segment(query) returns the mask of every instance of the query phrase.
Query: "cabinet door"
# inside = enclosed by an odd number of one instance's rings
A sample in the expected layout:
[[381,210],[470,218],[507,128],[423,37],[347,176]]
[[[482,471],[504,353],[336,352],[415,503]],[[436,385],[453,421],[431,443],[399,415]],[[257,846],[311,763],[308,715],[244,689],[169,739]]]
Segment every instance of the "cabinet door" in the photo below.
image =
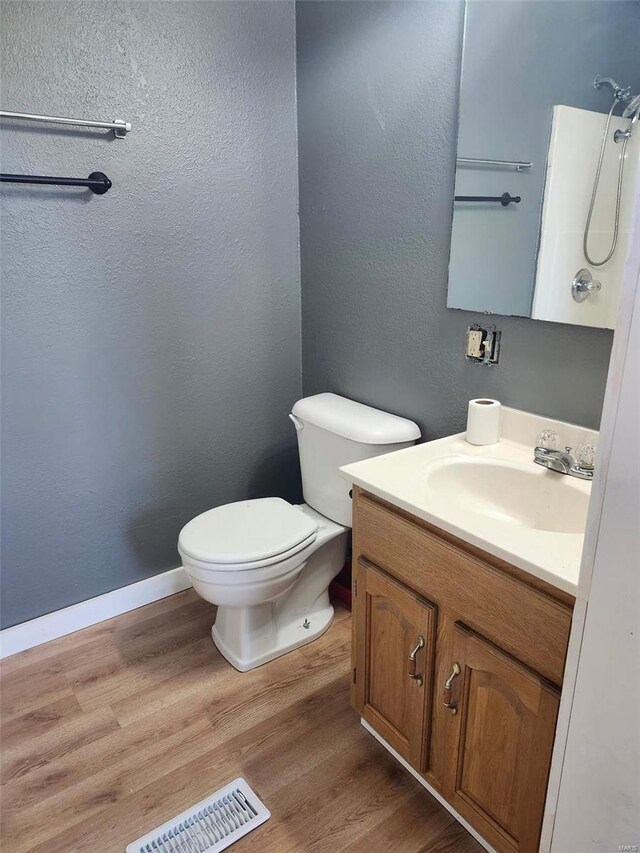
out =
[[353,704],[362,716],[390,745],[416,769],[421,770],[427,745],[432,689],[434,640],[436,617],[435,608],[370,564],[360,560],[357,565],[356,580],[357,588],[354,600],[354,679]]
[[[452,715],[447,763],[446,796],[454,807],[500,852],[536,853],[538,848],[559,700],[558,692],[538,675],[458,623],[454,629],[452,672],[450,686],[442,691],[442,700],[447,703]],[[456,676],[456,662],[460,671]]]

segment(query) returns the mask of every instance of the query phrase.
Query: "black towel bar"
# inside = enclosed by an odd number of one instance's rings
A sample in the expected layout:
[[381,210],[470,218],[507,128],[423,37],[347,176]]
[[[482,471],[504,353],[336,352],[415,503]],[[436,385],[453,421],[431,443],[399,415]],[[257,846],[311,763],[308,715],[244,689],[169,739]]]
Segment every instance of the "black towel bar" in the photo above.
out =
[[8,174],[4,173],[0,174],[0,181],[12,183],[28,183],[33,184],[86,187],[96,194],[104,194],[111,188],[112,183],[104,173],[100,172],[92,172],[87,179],[63,177],[54,177],[30,175]]
[[511,203],[520,203],[522,197],[518,196],[512,196],[507,192],[499,196],[455,196],[453,200],[461,202],[498,202],[505,207]]

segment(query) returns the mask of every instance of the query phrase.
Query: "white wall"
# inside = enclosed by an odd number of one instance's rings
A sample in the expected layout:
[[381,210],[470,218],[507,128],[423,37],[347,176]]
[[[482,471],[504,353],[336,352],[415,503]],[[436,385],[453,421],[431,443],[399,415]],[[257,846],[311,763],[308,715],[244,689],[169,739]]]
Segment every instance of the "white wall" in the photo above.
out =
[[[605,114],[564,106],[555,106],[547,166],[547,175],[542,215],[541,236],[532,313],[533,318],[603,328],[615,328],[621,282],[628,245],[633,203],[633,190],[640,157],[640,133],[634,133],[627,145],[621,198],[619,234],[616,250],[610,261],[600,267],[591,266],[583,254],[583,237],[606,119]],[[618,176],[622,145],[614,143],[611,138],[616,130],[628,128],[629,120],[614,116],[611,121],[588,242],[589,254],[596,260],[606,257],[613,240]],[[571,293],[571,282],[580,268],[590,269],[594,278],[602,282],[602,292],[592,294],[582,303],[574,302]]]
[[604,473],[602,511],[570,722],[551,849],[553,853],[612,853],[623,849],[638,850],[640,843],[640,455],[638,448],[640,429],[640,297],[638,283],[640,264],[640,193],[636,187],[636,218],[631,254],[627,261],[625,290],[620,318],[628,321],[617,332],[600,442],[612,446],[607,469]]

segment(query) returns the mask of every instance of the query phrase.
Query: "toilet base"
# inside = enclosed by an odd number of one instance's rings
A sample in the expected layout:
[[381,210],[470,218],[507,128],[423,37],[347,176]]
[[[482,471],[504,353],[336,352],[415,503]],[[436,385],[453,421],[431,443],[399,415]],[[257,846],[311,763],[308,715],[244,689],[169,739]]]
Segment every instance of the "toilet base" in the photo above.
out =
[[[249,671],[314,640],[323,634],[331,624],[334,613],[328,594],[329,585],[343,567],[347,552],[348,530],[321,516],[305,505],[299,508],[318,522],[318,535],[312,546],[305,552],[303,561],[290,572],[286,589],[274,596],[272,585],[267,587],[268,599],[264,601],[265,588],[257,582],[253,583],[254,595],[248,583],[243,595],[227,595],[230,588],[202,585],[194,573],[194,587],[204,598],[218,605],[216,620],[211,632],[214,644],[230,664],[242,672]],[[217,592],[223,593],[232,604],[221,604],[224,598],[218,596]],[[238,599],[247,603],[236,607]],[[236,588],[243,590],[240,582]]]
[[[314,640],[327,631],[333,620],[334,610],[326,594],[324,603],[304,614],[291,614],[289,619],[278,620],[277,605],[273,603],[247,608],[219,608],[217,618],[211,630],[212,639],[216,647],[231,665],[240,672],[249,671]],[[227,639],[236,640],[232,645]]]

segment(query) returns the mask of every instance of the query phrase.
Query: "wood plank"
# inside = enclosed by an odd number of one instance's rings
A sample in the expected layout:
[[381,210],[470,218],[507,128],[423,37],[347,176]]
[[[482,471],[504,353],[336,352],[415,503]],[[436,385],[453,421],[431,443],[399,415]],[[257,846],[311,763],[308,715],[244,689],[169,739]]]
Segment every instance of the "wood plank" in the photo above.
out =
[[[21,791],[14,786],[5,786],[3,809],[3,833],[16,851],[43,843],[57,833],[66,833],[70,839],[79,825],[98,816],[106,806],[116,807],[127,802],[131,794],[141,790],[169,763],[187,763],[203,753],[210,727],[206,720],[198,720],[189,725],[176,725],[172,732],[170,724],[154,738],[151,734],[142,741],[123,742],[114,766],[107,761],[97,764],[93,762],[78,778],[65,770],[52,769],[34,780],[33,776],[27,777]],[[86,751],[78,750],[74,757],[75,766],[86,767]],[[71,843],[67,849],[77,849]],[[53,826],[49,825],[53,815]]]
[[3,667],[2,674],[2,690],[0,694],[0,702],[1,716],[3,720],[16,716],[22,716],[40,708],[44,705],[53,703],[73,696],[73,691],[64,673],[63,667],[59,664],[51,665],[47,662],[36,662],[20,670],[7,672]]
[[[354,841],[370,823],[390,816],[398,805],[413,788],[413,782],[396,762],[383,761],[363,738],[353,742],[348,752],[339,761],[337,753],[330,754],[323,763],[306,772],[308,786],[302,793],[296,780],[278,791],[278,815],[281,819],[273,824],[265,835],[265,840],[272,843],[273,848],[288,853],[298,853],[303,850],[309,853],[335,853]],[[305,839],[311,821],[322,830],[312,839]],[[262,850],[259,837],[255,836],[247,846],[247,850]]]
[[425,798],[423,789],[416,783],[415,792],[410,798],[403,797],[403,803],[389,815],[385,815],[384,819],[378,822],[365,834],[361,835],[346,848],[345,853],[369,853],[373,850],[393,850],[396,843],[401,844],[403,850],[418,853],[427,849],[432,850],[433,841],[444,829],[448,829],[455,821],[449,813],[435,808],[436,801],[432,798]]
[[409,799],[403,798],[403,803],[365,835],[359,838],[345,849],[344,853],[372,853],[372,851],[394,851],[399,848],[405,853],[473,853],[478,850],[478,844],[468,832],[446,811],[438,807],[434,798],[424,796],[424,789],[416,783],[416,793]]
[[2,675],[10,675],[30,666],[34,663],[43,664],[47,661],[53,662],[58,658],[72,666],[76,665],[86,646],[93,646],[88,653],[93,655],[97,645],[101,645],[103,649],[116,647],[120,637],[128,637],[133,639],[146,633],[153,633],[162,624],[166,625],[168,613],[177,620],[182,620],[183,616],[205,611],[211,614],[211,625],[215,617],[215,606],[199,598],[195,598],[192,589],[181,592],[83,629],[16,654],[2,660]]
[[62,824],[64,820],[64,806],[70,803],[70,819],[73,823],[77,818],[75,812],[92,807],[100,792],[108,790],[113,801],[128,794],[136,785],[143,786],[148,778],[144,775],[151,769],[154,773],[165,761],[169,766],[182,755],[175,750],[184,749],[188,751],[193,733],[210,735],[212,728],[209,720],[197,712],[191,717],[153,719],[122,729],[56,757],[42,767],[34,767],[20,786],[7,784],[4,815],[9,818],[18,810],[23,826],[38,825],[40,816],[54,808],[58,809],[58,821]]
[[3,738],[2,755],[2,779],[3,783],[20,778],[32,773],[39,768],[47,767],[60,758],[87,745],[92,744],[109,734],[120,731],[120,727],[112,709],[104,707],[89,713],[74,716],[70,719],[63,721],[56,727],[36,736],[32,735],[27,738],[13,739],[12,743],[7,744]]
[[200,614],[183,622],[177,621],[159,632],[146,633],[134,640],[118,638],[116,648],[102,653],[100,666],[96,667],[95,662],[69,668],[65,675],[80,703],[86,710],[112,703],[139,692],[149,686],[167,682],[179,673],[191,668],[195,662],[214,654],[214,647],[209,633],[211,626],[209,614]]
[[[345,850],[378,831],[400,811],[400,824],[417,822],[427,839],[435,839],[434,852],[480,853],[481,848],[360,726],[349,705],[350,614],[341,607],[330,630],[316,641],[251,672],[238,674],[219,654],[210,640],[211,610],[191,590],[174,596],[174,611],[167,599],[133,612],[101,625],[21,654],[27,657],[13,662],[1,685],[11,713],[7,721],[9,774],[2,789],[2,843],[8,852],[111,853],[237,776],[244,775],[272,809],[273,819],[240,842],[238,849],[268,853]],[[413,853],[416,839],[400,836],[393,853]]]
[[29,739],[37,737],[52,729],[56,729],[60,724],[74,717],[81,717],[84,713],[75,696],[71,694],[49,704],[43,705],[25,713],[6,718],[2,725],[2,750],[10,748],[14,743],[21,743]]

